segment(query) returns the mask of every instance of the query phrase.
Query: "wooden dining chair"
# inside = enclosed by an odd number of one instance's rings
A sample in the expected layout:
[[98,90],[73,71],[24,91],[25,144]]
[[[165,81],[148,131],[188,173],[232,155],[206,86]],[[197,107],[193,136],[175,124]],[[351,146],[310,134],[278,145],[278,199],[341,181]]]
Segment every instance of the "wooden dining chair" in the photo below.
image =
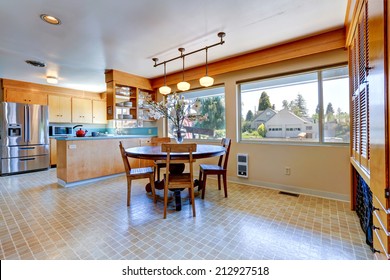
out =
[[[162,143],[170,143],[171,139],[170,137],[152,137],[150,141],[150,143],[152,146],[156,146],[160,145],[160,147]],[[155,173],[157,176],[157,181],[160,181],[160,172],[161,168],[165,168],[166,167],[166,163],[165,162],[160,160],[156,160],[154,163],[155,169]]]
[[221,175],[223,179],[224,191],[225,198],[228,196],[227,191],[227,168],[228,162],[231,143],[231,139],[227,138],[222,138],[221,144],[225,149],[225,154],[220,156],[219,160],[217,165],[203,164],[199,165],[200,169],[199,176],[199,183],[202,184],[202,200],[205,196],[206,185],[207,175],[217,175],[218,181],[218,189],[221,190]]
[[152,167],[138,168],[131,168],[131,166],[126,155],[125,150],[121,141],[120,140],[119,145],[121,154],[125,169],[127,180],[127,206],[130,206],[130,200],[131,190],[132,180],[140,179],[149,178],[149,179],[151,186],[154,203],[156,203],[157,202],[155,190],[154,177],[154,170]]
[[[166,172],[164,176],[165,183],[164,188],[164,220],[167,214],[168,194],[168,190],[188,188],[189,190],[190,203],[192,204],[193,217],[197,216],[196,215],[194,196],[193,164],[194,161],[193,156],[193,152],[196,152],[197,148],[197,143],[171,144],[163,143],[161,147],[162,152],[167,152],[166,165]],[[171,164],[176,164],[179,163],[189,163],[189,173],[170,174],[169,170]],[[181,159],[172,159],[172,155],[178,153],[184,153],[187,155]]]

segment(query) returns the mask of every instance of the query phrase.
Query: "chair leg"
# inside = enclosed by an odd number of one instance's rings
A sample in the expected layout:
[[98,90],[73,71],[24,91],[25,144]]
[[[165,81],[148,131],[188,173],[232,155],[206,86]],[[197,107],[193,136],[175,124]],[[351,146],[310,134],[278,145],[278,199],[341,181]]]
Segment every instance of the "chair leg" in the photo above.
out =
[[128,183],[127,181],[127,206],[130,206],[130,202],[131,190],[131,185],[132,181],[131,179],[127,179]]
[[190,201],[192,205],[193,218],[194,217],[196,217],[195,202],[194,197],[195,197],[194,193],[194,189],[193,187],[189,189],[190,193],[191,193],[190,196]]
[[161,170],[160,166],[157,166],[157,180],[159,183],[160,179],[160,168]]
[[221,175],[219,174],[217,175],[218,179],[218,189],[221,190]]
[[164,188],[164,213],[163,218],[166,219],[167,212],[168,196],[168,189],[166,185]]
[[227,194],[227,175],[226,173],[221,176],[223,176],[223,180],[224,190],[225,197],[226,199],[228,195]]
[[155,188],[155,181],[154,174],[151,174],[150,179],[150,181],[152,193],[154,203],[157,203],[157,200]]
[[204,199],[205,195],[206,183],[207,175],[205,172],[203,175],[202,191],[202,199]]

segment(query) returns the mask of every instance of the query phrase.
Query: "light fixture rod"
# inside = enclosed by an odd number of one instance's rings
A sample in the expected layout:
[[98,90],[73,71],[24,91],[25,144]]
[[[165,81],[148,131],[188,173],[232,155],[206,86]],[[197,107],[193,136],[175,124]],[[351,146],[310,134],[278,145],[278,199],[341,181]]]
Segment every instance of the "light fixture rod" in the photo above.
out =
[[208,76],[208,49],[206,46],[206,76]]
[[166,63],[164,63],[164,86],[166,86]]
[[[155,61],[154,67],[156,67],[167,63],[184,57],[201,51],[206,50],[213,47],[224,44],[226,42],[223,40],[223,36],[224,38],[226,34],[224,32],[220,32],[216,35],[219,37],[220,37],[220,42],[207,46],[203,48],[198,49],[188,53],[184,54],[181,51],[181,55],[165,61],[159,63],[158,64],[156,59],[153,59],[154,63]],[[179,50],[180,52],[180,49]]]

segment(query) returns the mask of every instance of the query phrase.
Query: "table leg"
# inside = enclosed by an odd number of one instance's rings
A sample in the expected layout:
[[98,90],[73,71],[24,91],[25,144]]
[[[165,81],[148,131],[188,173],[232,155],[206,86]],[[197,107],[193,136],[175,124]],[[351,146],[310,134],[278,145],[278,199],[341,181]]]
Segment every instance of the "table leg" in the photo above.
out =
[[174,193],[175,203],[176,207],[176,211],[181,211],[181,190],[175,190]]

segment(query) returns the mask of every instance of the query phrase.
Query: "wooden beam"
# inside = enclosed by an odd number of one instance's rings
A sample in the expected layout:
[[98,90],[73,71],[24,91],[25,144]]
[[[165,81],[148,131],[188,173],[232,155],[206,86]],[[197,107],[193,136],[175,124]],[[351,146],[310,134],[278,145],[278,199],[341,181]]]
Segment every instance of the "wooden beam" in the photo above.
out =
[[[212,63],[208,64],[208,73],[210,76],[214,76],[230,72],[268,64],[305,56],[333,50],[337,49],[341,49],[345,47],[345,31],[344,27],[339,29],[314,36],[283,44],[260,50],[250,53],[241,55]],[[203,65],[185,71],[185,80],[189,81],[198,79],[205,75],[205,66]],[[180,71],[167,76],[167,85],[176,84],[182,80],[182,72]],[[162,76],[151,80],[151,84],[153,88],[157,88],[163,85],[164,79]]]

